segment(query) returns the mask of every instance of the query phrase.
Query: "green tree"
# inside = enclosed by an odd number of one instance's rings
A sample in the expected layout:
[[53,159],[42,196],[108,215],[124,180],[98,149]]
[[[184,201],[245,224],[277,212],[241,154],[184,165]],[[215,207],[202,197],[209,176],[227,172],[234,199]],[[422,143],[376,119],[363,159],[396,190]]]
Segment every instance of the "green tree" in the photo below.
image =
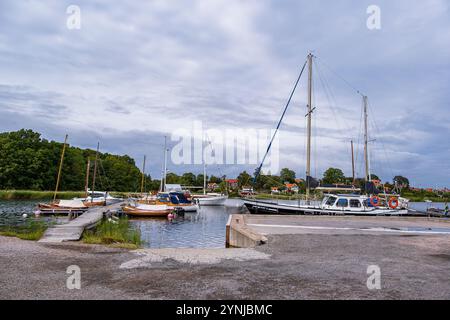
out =
[[287,168],[283,168],[282,170],[281,168],[280,175],[281,180],[284,184],[284,182],[294,183],[295,181],[296,175],[294,171]]
[[237,178],[238,182],[238,184],[239,188],[240,188],[247,185],[251,184],[252,180],[252,178],[250,174],[249,174],[245,171],[244,171],[240,173]]
[[345,177],[341,169],[335,168],[328,168],[324,173],[322,181],[325,184],[334,184],[341,183],[345,181]]
[[396,185],[401,188],[409,188],[410,184],[408,179],[406,177],[400,176],[396,176],[393,178],[393,182],[395,186]]

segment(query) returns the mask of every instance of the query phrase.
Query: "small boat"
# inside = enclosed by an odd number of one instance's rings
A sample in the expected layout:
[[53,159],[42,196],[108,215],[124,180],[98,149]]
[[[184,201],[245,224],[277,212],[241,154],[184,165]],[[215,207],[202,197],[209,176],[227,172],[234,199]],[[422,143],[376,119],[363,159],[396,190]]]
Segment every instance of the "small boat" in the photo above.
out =
[[123,212],[131,216],[150,217],[165,217],[169,214],[173,212],[174,208],[170,207],[166,205],[157,205],[141,204],[139,203],[135,205],[127,205],[122,208]]
[[88,210],[88,207],[80,200],[57,200],[49,204],[43,203],[39,203],[38,206],[39,213],[46,214],[81,214]]
[[182,210],[185,212],[196,212],[198,209],[198,205],[187,199],[183,192],[160,192],[157,196],[156,204],[164,204],[170,207]]
[[221,194],[217,193],[208,193],[205,195],[194,195],[192,196],[193,200],[197,202],[200,206],[221,206],[225,204],[225,202],[228,198],[228,196],[226,195]]
[[111,196],[108,192],[104,191],[92,191],[88,190],[87,194],[88,194],[86,197],[82,198],[75,198],[72,200],[81,200],[87,207],[100,206],[104,206],[112,204],[117,202],[121,200],[121,199]]

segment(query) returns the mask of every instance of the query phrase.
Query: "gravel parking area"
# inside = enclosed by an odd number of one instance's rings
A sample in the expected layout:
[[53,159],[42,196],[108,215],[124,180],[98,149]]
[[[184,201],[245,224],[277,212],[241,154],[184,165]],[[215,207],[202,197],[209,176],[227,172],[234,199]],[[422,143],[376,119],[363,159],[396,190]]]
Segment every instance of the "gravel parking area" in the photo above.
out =
[[[396,235],[296,234],[292,235],[270,235],[268,244],[255,249],[207,249],[189,249],[185,252],[181,249],[157,249],[133,251],[75,243],[52,245],[20,240],[13,238],[0,237],[0,299],[7,299],[450,299],[450,236],[428,236]],[[69,265],[78,265],[81,270],[81,289],[67,290],[66,283],[68,275],[65,271]],[[379,265],[381,272],[381,290],[369,290],[366,285],[368,265]]]

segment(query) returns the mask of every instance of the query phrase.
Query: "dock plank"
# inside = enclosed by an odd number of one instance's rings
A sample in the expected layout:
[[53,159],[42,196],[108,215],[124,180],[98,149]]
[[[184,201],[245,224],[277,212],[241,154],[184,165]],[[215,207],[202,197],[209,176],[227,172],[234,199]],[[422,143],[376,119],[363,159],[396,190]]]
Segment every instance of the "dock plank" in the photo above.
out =
[[56,243],[68,241],[79,241],[85,229],[91,228],[97,224],[103,218],[103,214],[108,211],[114,211],[118,210],[123,202],[119,202],[112,205],[105,206],[99,207],[93,207],[78,217],[65,224],[58,225],[48,228],[41,239],[37,242],[46,243]]

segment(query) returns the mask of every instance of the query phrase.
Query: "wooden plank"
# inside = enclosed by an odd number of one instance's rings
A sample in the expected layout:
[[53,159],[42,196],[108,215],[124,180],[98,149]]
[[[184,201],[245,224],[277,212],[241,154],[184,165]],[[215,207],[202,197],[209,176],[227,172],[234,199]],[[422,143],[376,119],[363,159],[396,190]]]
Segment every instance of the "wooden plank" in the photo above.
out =
[[51,243],[69,241],[78,241],[81,237],[85,229],[91,228],[101,221],[105,212],[110,211],[114,211],[118,210],[123,202],[120,202],[109,206],[93,207],[91,208],[83,214],[65,224],[57,225],[53,227],[47,229],[42,238],[37,242],[46,243]]

